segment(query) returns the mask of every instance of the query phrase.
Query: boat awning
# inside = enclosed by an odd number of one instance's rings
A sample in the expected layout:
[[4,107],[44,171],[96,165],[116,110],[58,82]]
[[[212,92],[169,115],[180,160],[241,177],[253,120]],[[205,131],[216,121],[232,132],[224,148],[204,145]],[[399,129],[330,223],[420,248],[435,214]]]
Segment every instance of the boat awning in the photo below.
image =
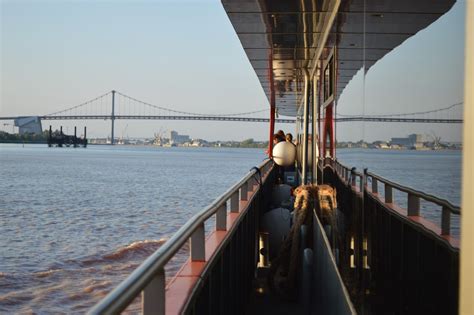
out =
[[456,0],[392,0],[388,1],[378,0],[341,0],[332,27],[327,28],[332,9],[339,1],[329,0],[222,0],[223,5],[233,26],[269,100],[274,89],[276,110],[280,115],[295,116],[297,112],[297,105],[301,103],[305,69],[312,69],[316,63],[315,56],[318,46],[323,46],[322,58],[326,57],[334,46],[337,57],[336,71],[337,75],[337,99],[356,73],[362,68],[364,60],[366,71],[385,55],[409,38],[432,23],[451,8]]

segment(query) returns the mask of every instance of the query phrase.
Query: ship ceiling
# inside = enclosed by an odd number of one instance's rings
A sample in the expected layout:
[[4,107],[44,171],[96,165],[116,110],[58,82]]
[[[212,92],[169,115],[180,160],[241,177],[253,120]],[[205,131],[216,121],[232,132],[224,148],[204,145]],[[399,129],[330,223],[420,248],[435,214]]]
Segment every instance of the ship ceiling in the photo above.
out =
[[[329,18],[332,0],[222,0],[223,5],[256,74],[269,100],[271,96],[272,80],[275,93],[275,104],[279,115],[295,116],[302,96],[305,69],[311,69],[315,62],[314,57],[324,32],[323,26]],[[322,57],[327,56],[334,46],[337,57],[336,71],[337,75],[337,85],[336,97],[338,98],[348,83],[364,64],[366,71],[385,55],[409,38],[432,23],[453,6],[455,0],[393,0],[389,1],[377,0],[342,0],[339,9],[324,46]],[[365,19],[365,39],[364,36],[364,17]]]

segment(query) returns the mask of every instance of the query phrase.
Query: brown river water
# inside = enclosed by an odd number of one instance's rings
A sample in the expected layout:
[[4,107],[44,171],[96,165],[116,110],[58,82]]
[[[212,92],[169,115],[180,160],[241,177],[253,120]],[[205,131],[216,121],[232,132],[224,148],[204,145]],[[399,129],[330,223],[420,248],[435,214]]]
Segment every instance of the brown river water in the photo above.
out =
[[[48,148],[43,145],[0,145],[0,229],[1,233],[0,260],[0,314],[61,314],[84,313],[136,268],[147,257],[157,249],[195,213],[207,205],[247,173],[250,168],[259,164],[265,157],[261,149],[183,148],[127,147],[91,146],[87,148]],[[459,203],[460,171],[460,152],[384,152],[365,150],[340,150],[339,159],[346,164],[363,165],[368,163],[372,171],[393,180],[435,194],[440,193],[455,203]],[[167,266],[167,276],[174,274],[186,257],[189,248],[185,247]],[[139,302],[129,308],[128,313],[137,313]],[[434,177],[444,179],[440,184],[432,184]],[[435,219],[438,214],[428,211]]]

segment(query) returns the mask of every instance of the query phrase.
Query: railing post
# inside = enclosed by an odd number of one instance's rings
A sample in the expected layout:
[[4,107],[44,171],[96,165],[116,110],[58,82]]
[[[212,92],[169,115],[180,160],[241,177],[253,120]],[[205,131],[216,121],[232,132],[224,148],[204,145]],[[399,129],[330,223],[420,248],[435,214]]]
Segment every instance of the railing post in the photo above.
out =
[[253,191],[254,187],[257,183],[257,181],[255,177],[255,176],[259,176],[256,174],[250,178],[248,182],[248,189],[249,191]]
[[356,179],[355,170],[351,170],[351,186],[355,186],[354,187],[356,186]]
[[372,192],[373,194],[377,194],[378,192],[378,183],[376,178],[372,177],[371,176],[372,184]]
[[407,215],[410,216],[419,216],[420,214],[420,198],[417,196],[410,193],[408,193],[408,204]]
[[216,230],[221,231],[226,231],[227,229],[227,224],[226,226],[227,220],[227,206],[225,202],[224,204],[219,207],[216,213]]
[[360,192],[364,192],[364,191],[366,187],[367,173],[366,175],[367,171],[367,168],[364,168],[363,173],[360,180],[360,185],[359,190],[360,188]]
[[246,183],[243,183],[240,189],[240,200],[245,201],[247,201],[248,193],[248,182],[244,182]]
[[385,183],[385,203],[393,203],[393,193],[392,188],[389,184]]
[[196,229],[192,235],[190,240],[191,254],[191,260],[194,261],[205,261],[205,232],[204,223],[201,223],[197,229]]
[[445,206],[443,206],[442,209],[442,214],[441,231],[441,235],[450,235],[450,228],[451,214],[450,209]]
[[142,311],[144,315],[153,315],[151,314],[164,315],[165,313],[165,273],[163,268],[158,271],[151,281],[145,288],[142,292]]
[[261,173],[262,171],[262,176],[268,172],[271,168],[272,166],[272,162],[270,162],[266,163],[263,167]]
[[230,201],[230,211],[233,213],[238,213],[239,211],[239,192],[237,189],[232,195]]

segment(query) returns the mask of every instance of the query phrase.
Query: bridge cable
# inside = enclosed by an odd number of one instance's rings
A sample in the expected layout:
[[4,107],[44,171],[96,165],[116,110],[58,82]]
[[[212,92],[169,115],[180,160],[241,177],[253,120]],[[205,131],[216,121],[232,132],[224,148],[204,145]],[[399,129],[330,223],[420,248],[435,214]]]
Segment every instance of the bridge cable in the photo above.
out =
[[134,101],[150,107],[156,108],[157,109],[180,114],[199,116],[237,116],[251,114],[263,112],[267,111],[270,109],[266,109],[248,112],[239,113],[225,114],[208,114],[198,113],[188,112],[176,110],[171,109],[155,105],[137,99],[127,95],[121,93],[117,91],[116,92],[116,93],[122,96],[130,99]]
[[63,113],[69,111],[73,110],[86,105],[104,97],[110,94],[112,92],[108,92],[106,93],[88,101],[82,103],[78,105],[70,107],[66,109],[58,111],[45,115],[46,116],[51,116]]
[[[464,102],[459,102],[443,108],[441,108],[425,111],[406,113],[397,113],[387,114],[377,115],[379,114],[373,115],[365,115],[365,117],[385,117],[402,116],[406,116],[417,115],[433,113],[448,110],[458,106],[464,104]],[[357,115],[351,114],[352,115],[347,114],[338,114],[338,116],[343,117],[358,117],[361,115]]]

